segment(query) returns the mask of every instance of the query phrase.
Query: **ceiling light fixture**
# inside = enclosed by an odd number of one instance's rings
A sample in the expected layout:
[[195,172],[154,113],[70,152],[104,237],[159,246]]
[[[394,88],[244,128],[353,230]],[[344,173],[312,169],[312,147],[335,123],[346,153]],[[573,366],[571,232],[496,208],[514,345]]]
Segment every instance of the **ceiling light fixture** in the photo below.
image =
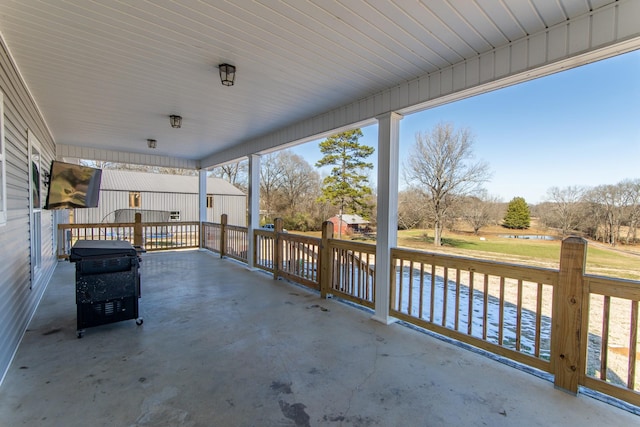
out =
[[155,149],[157,145],[157,141],[154,139],[147,139],[147,143],[149,148],[154,149]]
[[229,64],[223,63],[218,66],[220,75],[221,83],[225,86],[233,86],[235,78],[236,68],[235,66]]
[[170,119],[171,127],[174,128],[181,128],[182,117],[178,115],[169,115]]

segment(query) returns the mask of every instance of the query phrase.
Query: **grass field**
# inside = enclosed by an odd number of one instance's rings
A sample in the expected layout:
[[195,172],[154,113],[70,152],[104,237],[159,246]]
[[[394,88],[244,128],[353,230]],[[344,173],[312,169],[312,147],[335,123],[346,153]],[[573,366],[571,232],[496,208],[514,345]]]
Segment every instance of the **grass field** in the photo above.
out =
[[[491,227],[483,229],[478,237],[466,230],[454,231],[445,231],[441,248],[433,247],[433,230],[417,230],[399,231],[398,236],[398,246],[414,248],[432,252],[445,253],[494,260],[555,268],[559,266],[561,243],[560,236],[557,240],[523,239],[499,237],[506,234],[535,235],[554,235],[550,230],[536,228],[535,224],[531,229],[518,231],[506,230],[501,227]],[[587,248],[587,273],[636,280],[640,280],[640,246],[622,246],[612,247],[595,242],[589,241]]]
[[[496,226],[483,228],[478,236],[461,227],[456,231],[445,230],[441,247],[434,247],[433,242],[433,230],[402,230],[398,232],[398,246],[426,251],[513,263],[545,267],[557,269],[559,266],[561,243],[560,237],[556,240],[506,238],[499,235],[555,235],[552,230],[537,227],[534,219],[531,228],[524,230],[509,230]],[[587,273],[636,280],[640,280],[640,246],[621,246],[613,247],[589,240],[587,252]],[[305,233],[319,238],[321,233]]]

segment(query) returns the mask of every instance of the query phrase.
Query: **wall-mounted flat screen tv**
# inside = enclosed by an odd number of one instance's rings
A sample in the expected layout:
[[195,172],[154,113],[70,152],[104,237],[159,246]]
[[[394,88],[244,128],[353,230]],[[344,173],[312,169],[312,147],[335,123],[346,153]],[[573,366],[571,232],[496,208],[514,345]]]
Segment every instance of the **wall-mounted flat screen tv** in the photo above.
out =
[[45,209],[59,209],[90,208],[98,206],[102,170],[86,166],[55,161],[51,164],[50,175],[50,179]]

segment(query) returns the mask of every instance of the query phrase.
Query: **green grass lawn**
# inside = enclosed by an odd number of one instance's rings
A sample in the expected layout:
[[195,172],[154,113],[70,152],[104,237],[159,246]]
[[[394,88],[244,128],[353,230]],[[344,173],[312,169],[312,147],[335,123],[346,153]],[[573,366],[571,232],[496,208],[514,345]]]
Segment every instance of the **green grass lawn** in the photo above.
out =
[[[398,232],[398,242],[399,246],[434,252],[439,252],[465,256],[525,264],[531,263],[558,269],[560,257],[561,245],[561,240],[516,239],[493,236],[487,236],[482,240],[478,236],[448,233],[442,238],[442,248],[433,247],[433,231],[417,230],[408,230]],[[587,273],[638,280],[640,280],[640,254],[618,248],[609,248],[589,242],[587,249]]]
[[[539,266],[557,269],[559,265],[561,245],[561,240],[516,239],[500,237],[493,235],[485,235],[483,240],[478,236],[467,233],[458,233],[446,232],[442,240],[443,246],[439,248],[433,247],[433,230],[400,230],[398,234],[398,246],[430,252],[434,252],[527,265]],[[640,250],[635,247],[635,252],[627,250],[623,247],[613,248],[600,244],[589,242],[587,249],[587,263],[586,270],[588,274],[593,274],[635,280],[640,280]],[[322,236],[320,232],[301,233],[316,237]],[[530,232],[530,234],[546,234],[543,232]],[[364,243],[376,243],[368,240]]]
[[[442,249],[446,251],[447,249],[473,251],[486,252],[490,254],[505,254],[533,258],[550,261],[558,261],[560,254],[560,242],[530,239],[513,239],[497,237],[485,237],[483,241],[477,236],[455,235],[456,236],[445,235],[442,240]],[[409,231],[400,231],[398,235],[398,240],[400,245],[427,250],[427,251],[436,249],[433,245],[433,236],[426,236],[424,230],[411,230]]]

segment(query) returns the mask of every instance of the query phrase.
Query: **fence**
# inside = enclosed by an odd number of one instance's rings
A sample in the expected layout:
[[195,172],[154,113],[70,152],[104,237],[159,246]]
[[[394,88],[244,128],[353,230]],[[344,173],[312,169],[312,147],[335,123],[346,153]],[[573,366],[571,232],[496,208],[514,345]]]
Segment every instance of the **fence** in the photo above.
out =
[[[640,406],[640,377],[638,343],[638,303],[640,299],[640,282],[585,274],[586,240],[573,237],[562,242],[559,270],[479,260],[398,248],[391,248],[390,315],[405,321],[552,374],[557,387],[576,393],[579,384]],[[276,279],[281,277],[320,291],[322,296],[333,295],[371,308],[375,307],[375,245],[333,239],[332,223],[324,223],[321,239],[283,232],[281,220],[275,220],[275,231],[253,230],[254,267],[269,271]],[[249,237],[247,228],[227,225],[224,215],[220,224],[203,222],[200,246],[246,263]],[[59,232],[71,234],[68,238],[58,240],[63,247],[60,253],[68,253],[69,244],[80,238],[103,239],[131,239],[136,232],[134,224],[87,224],[83,225],[59,225]],[[182,246],[174,241],[190,245],[195,244],[190,236],[199,234],[195,223],[187,223],[176,239],[159,236],[168,243],[152,247],[158,250]],[[176,223],[146,225],[138,232],[151,241]]]
[[[200,226],[198,222],[170,222],[168,223],[144,223],[92,224],[59,224],[57,240],[58,244],[57,252],[59,260],[67,258],[74,243],[79,240],[123,240],[142,245],[147,251],[151,251],[196,248],[200,247]],[[139,237],[139,242],[136,242],[136,232]]]

